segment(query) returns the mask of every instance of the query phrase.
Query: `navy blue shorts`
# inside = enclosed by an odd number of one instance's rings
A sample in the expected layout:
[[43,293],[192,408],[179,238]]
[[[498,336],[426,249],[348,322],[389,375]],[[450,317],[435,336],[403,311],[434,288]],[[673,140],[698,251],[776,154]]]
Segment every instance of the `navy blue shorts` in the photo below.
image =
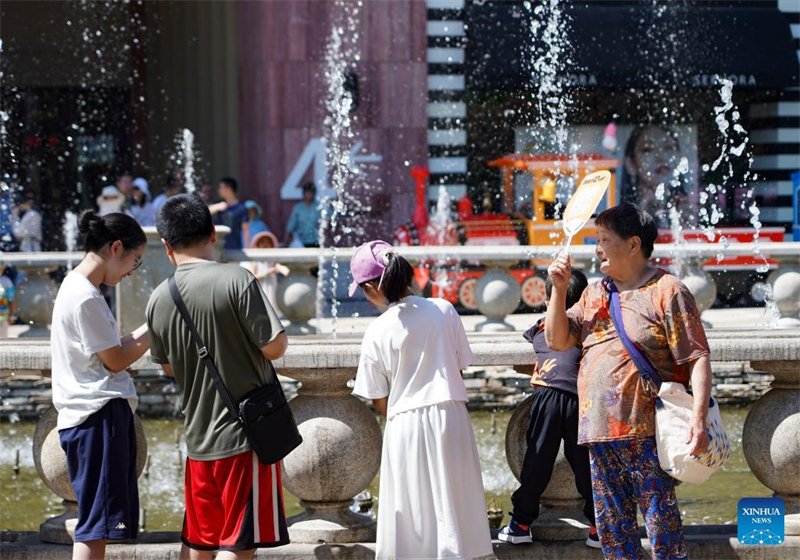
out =
[[77,426],[59,431],[60,443],[66,454],[69,476],[78,501],[78,521],[75,532],[75,542],[100,540],[124,540],[136,538],[138,534],[139,504],[136,465],[136,443],[133,414],[127,399],[117,398],[108,402],[104,407]]

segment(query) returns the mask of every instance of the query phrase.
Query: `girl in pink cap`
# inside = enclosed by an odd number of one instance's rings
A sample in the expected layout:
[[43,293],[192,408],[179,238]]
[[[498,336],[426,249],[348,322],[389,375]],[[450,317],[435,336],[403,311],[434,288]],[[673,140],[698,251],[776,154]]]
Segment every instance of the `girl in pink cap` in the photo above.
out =
[[372,241],[359,247],[351,260],[351,270],[354,280],[350,287],[351,297],[359,287],[368,300],[384,312],[369,325],[364,335],[354,394],[371,399],[378,410],[387,417],[383,443],[377,534],[376,558],[452,559],[493,558],[480,465],[473,429],[466,408],[467,396],[460,372],[474,360],[461,320],[452,305],[443,299],[427,299],[416,296],[412,286],[413,268],[385,241]]

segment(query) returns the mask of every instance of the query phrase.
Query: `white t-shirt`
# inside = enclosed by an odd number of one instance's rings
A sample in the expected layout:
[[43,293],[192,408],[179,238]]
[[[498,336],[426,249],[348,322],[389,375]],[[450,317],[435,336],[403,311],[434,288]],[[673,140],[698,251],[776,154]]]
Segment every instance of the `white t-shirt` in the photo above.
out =
[[368,327],[363,338],[359,365],[353,393],[369,399],[388,397],[388,417],[412,409],[450,401],[467,401],[467,394],[460,372],[474,360],[461,320],[453,306],[444,299],[427,299],[415,296],[409,296],[390,307]]
[[53,404],[59,413],[57,426],[59,430],[79,425],[113,398],[124,398],[128,400],[132,410],[135,411],[138,400],[132,380],[127,371],[112,373],[104,365],[96,353],[121,344],[117,323],[101,293],[85,276],[73,271],[66,276],[58,292],[55,302],[51,330]]

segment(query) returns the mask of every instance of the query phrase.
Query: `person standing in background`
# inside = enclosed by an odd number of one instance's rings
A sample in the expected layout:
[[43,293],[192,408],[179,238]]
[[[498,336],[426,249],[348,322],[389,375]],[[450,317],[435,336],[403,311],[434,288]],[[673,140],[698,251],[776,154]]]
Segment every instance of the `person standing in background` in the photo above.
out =
[[225,177],[220,180],[218,187],[218,194],[223,201],[209,206],[209,210],[214,217],[216,225],[224,225],[230,228],[231,232],[225,237],[224,249],[240,249],[244,247],[242,239],[249,239],[249,226],[247,222],[248,216],[246,207],[238,198],[238,183],[234,178]]
[[319,247],[319,225],[321,218],[321,212],[316,200],[316,188],[314,183],[310,182],[303,185],[302,189],[303,193],[303,201],[295,205],[291,213],[289,221],[287,225],[285,241],[285,245],[291,245],[295,242],[299,242],[305,247]]
[[242,247],[250,247],[257,234],[264,232],[272,232],[261,218],[263,214],[261,206],[254,201],[248,199],[244,204],[247,211],[248,221],[249,238],[245,240],[243,231]]
[[166,181],[164,191],[153,200],[153,211],[156,216],[159,209],[167,199],[182,193],[183,191],[183,184],[180,177],[168,177]]
[[111,213],[121,212],[125,201],[125,197],[114,185],[110,185],[103,188],[101,194],[97,197],[96,202],[99,209],[98,213],[101,217]]
[[[241,262],[242,266],[250,270],[257,279],[261,282],[262,288],[267,295],[270,302],[275,306],[278,280],[278,275],[287,276],[291,272],[286,266],[276,262],[264,261],[255,261],[253,262]],[[249,248],[264,249],[278,248],[278,241],[275,235],[268,231],[263,231],[254,235],[251,239]]]
[[12,210],[12,228],[14,236],[19,240],[21,252],[40,252],[42,249],[41,245],[42,237],[42,215],[35,206],[35,194],[29,191],[25,193],[21,203]]
[[196,192],[197,196],[204,202],[208,205],[217,204],[219,200],[216,194],[212,185],[206,182],[202,184],[200,188]]
[[131,197],[131,203],[130,207],[126,213],[136,219],[140,226],[155,226],[155,218],[156,214],[152,204],[148,181],[142,177],[138,177],[134,181]]
[[124,173],[117,179],[116,186],[117,190],[124,196],[124,200],[120,211],[124,213],[130,208],[131,202],[131,198],[133,191],[133,178],[129,173]]

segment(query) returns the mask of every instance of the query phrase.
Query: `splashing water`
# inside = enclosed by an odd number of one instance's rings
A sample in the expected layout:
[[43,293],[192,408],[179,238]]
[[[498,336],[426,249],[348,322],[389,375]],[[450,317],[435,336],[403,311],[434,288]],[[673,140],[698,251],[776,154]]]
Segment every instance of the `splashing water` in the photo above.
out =
[[[678,210],[674,205],[669,208],[670,227],[674,246],[679,249],[686,247],[687,243],[683,234],[683,227],[681,223],[681,216]],[[674,275],[682,277],[685,271],[686,265],[683,251],[676,251],[674,258],[673,256],[671,267]]]
[[[567,119],[569,111],[574,102],[574,95],[567,87],[563,78],[566,61],[571,57],[572,47],[569,41],[570,33],[569,19],[563,8],[563,0],[546,0],[534,8],[530,2],[524,2],[523,6],[531,15],[528,65],[531,77],[529,85],[533,99],[532,103],[538,108],[538,116],[532,135],[532,144],[540,150],[544,147],[557,154],[570,154],[575,161],[579,145],[568,142],[568,134]],[[574,176],[560,174],[564,162],[556,161],[553,171],[559,192],[554,205],[555,218],[560,217],[564,200],[568,200],[575,188]]]
[[169,157],[169,173],[174,176],[180,176],[183,180],[183,185],[187,193],[192,195],[196,190],[196,186],[199,181],[203,180],[202,173],[198,173],[198,166],[202,161],[202,154],[198,147],[194,134],[187,128],[182,128],[173,138],[174,148]]
[[764,326],[770,329],[776,329],[782,316],[775,300],[772,286],[768,283],[764,283],[760,285],[763,292],[763,297],[765,304],[765,309],[764,313],[767,319],[767,322]]
[[[451,217],[451,200],[444,186],[440,186],[435,213],[431,219],[426,232],[426,238],[430,244],[442,247],[452,244],[453,224]],[[446,251],[441,251],[436,257],[434,267],[433,282],[440,290],[448,289],[451,283],[451,277],[447,275],[447,270],[456,271],[459,267],[457,262],[447,256]]]
[[428,229],[428,237],[435,239],[435,244],[440,246],[445,245],[449,228],[452,222],[450,216],[451,200],[444,186],[440,186],[435,213],[430,222]]
[[[747,130],[739,123],[740,115],[737,107],[733,102],[733,81],[726,79],[720,79],[719,97],[722,103],[714,108],[716,124],[721,136],[720,156],[710,165],[703,165],[703,171],[715,171],[722,166],[723,173],[720,184],[710,183],[705,191],[700,195],[701,207],[700,211],[701,225],[711,242],[715,236],[715,228],[724,213],[717,204],[719,195],[727,194],[728,185],[732,183],[735,175],[734,162],[738,159],[745,158],[746,168],[740,182],[746,184],[757,177],[752,173],[753,155],[748,149],[749,137]],[[755,230],[753,240],[755,247],[753,253],[763,261],[755,270],[760,273],[769,272],[769,263],[759,247],[759,240],[762,223],[760,219],[760,211],[754,197],[754,190],[751,186],[747,191],[741,207],[743,211],[747,200],[751,201],[748,210],[750,216],[749,221]],[[710,212],[705,205],[710,201]],[[723,245],[727,248],[727,239]]]
[[324,251],[320,251],[319,276],[317,287],[317,316],[322,316],[325,310],[326,290],[331,292],[332,336],[336,338],[338,329],[338,306],[337,289],[339,273],[337,245],[342,240],[338,221],[351,210],[350,206],[356,199],[345,190],[348,184],[352,185],[356,180],[353,163],[351,159],[355,136],[351,114],[354,99],[347,87],[347,71],[361,58],[357,46],[360,36],[358,29],[362,2],[349,2],[345,0],[335,0],[331,33],[325,48],[324,75],[327,90],[324,102],[326,117],[324,121],[327,165],[331,172],[331,183],[332,193],[322,192],[318,202],[322,215],[318,232],[319,247],[325,249],[328,234],[332,235],[330,272],[324,261]]
[[183,141],[182,148],[183,152],[184,174],[184,186],[188,194],[194,193],[195,189],[194,158],[194,134],[187,128],[183,128]]
[[[64,216],[63,233],[67,252],[74,252],[76,249],[76,245],[78,234],[78,224],[77,215],[71,211],[66,211]],[[72,263],[70,260],[67,265],[70,270],[72,267]]]

